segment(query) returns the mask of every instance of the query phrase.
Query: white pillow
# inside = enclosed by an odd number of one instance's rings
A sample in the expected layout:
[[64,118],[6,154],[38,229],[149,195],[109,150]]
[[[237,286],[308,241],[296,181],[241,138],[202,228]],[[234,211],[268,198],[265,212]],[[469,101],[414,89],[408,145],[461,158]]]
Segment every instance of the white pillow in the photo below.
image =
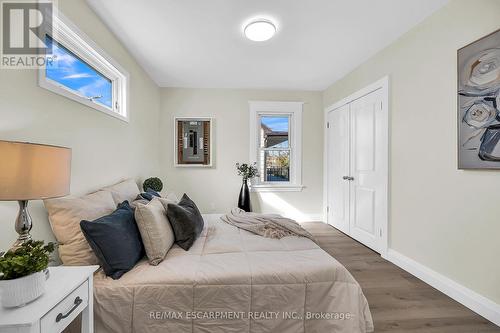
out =
[[175,193],[171,192],[170,192],[163,198],[169,201],[172,201],[174,203],[178,203],[180,201],[178,197]]
[[139,195],[140,191],[136,183],[133,179],[128,179],[113,185],[105,187],[100,190],[110,192],[116,205],[126,200],[130,203],[135,200],[138,195]]

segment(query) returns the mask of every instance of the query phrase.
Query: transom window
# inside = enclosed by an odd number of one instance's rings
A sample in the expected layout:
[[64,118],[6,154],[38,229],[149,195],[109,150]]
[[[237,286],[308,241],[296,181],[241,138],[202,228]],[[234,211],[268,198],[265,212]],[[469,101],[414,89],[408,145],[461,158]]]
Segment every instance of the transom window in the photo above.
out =
[[108,78],[96,70],[65,47],[54,41],[51,36],[46,35],[46,44],[52,48],[53,55],[58,59],[54,62],[48,63],[45,70],[46,80],[50,80],[62,86],[72,93],[76,94],[93,102],[108,108],[109,110],[113,110],[113,97],[112,90],[113,82]]
[[39,70],[39,85],[44,88],[56,93],[123,120],[128,121],[129,117],[127,108],[128,80],[129,75],[111,58],[60,13],[56,14],[53,20],[52,33],[45,33],[45,43],[53,53],[46,55],[53,61],[47,61],[47,65]]
[[250,156],[251,162],[257,162],[260,175],[258,179],[254,179],[252,185],[252,191],[298,191],[302,190],[301,177],[301,134],[302,102],[250,102],[250,113],[251,139]]

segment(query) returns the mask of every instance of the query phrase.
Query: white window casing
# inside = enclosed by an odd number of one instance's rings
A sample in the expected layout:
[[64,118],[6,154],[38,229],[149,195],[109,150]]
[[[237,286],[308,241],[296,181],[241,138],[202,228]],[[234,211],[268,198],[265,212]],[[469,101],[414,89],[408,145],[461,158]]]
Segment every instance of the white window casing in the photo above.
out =
[[112,109],[89,98],[81,95],[59,83],[46,77],[46,70],[45,66],[38,69],[38,82],[39,86],[58,94],[66,97],[97,110],[127,122],[129,121],[129,110],[128,106],[129,90],[129,73],[79,29],[61,13],[54,8],[54,13],[52,25],[52,34],[49,34],[52,39],[73,53],[86,63],[112,82]]
[[252,180],[251,185],[251,190],[255,192],[277,192],[282,191],[295,192],[303,190],[302,179],[302,122],[303,102],[254,101],[249,101],[250,119],[250,153],[249,157],[250,163],[257,162],[259,173],[265,172],[261,166],[261,160],[260,137],[261,133],[260,128],[260,118],[263,116],[289,116],[289,133],[290,169],[289,182],[281,181],[277,182],[267,181],[263,181],[257,177]]

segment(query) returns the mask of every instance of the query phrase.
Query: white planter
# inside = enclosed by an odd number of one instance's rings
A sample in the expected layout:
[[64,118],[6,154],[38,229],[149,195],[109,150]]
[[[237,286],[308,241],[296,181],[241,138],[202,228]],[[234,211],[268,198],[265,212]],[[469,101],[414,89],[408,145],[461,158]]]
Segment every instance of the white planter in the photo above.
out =
[[4,307],[18,307],[23,306],[41,296],[45,291],[46,272],[42,271],[24,277],[11,280],[0,280],[0,296],[1,302]]

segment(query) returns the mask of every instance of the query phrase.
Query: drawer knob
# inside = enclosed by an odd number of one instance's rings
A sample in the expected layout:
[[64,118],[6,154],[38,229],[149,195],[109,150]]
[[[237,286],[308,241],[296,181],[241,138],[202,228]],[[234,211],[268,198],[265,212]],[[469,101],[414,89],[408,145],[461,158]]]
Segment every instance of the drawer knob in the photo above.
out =
[[56,322],[58,322],[68,317],[83,301],[78,295],[75,299],[73,307],[65,314],[59,313],[56,318]]

